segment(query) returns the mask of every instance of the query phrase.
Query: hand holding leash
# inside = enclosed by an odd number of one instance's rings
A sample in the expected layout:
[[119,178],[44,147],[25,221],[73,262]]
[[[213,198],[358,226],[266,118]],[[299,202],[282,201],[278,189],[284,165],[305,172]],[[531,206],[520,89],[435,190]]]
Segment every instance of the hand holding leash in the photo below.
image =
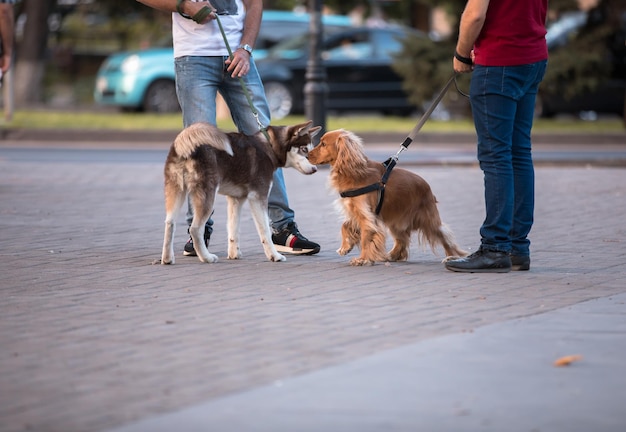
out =
[[[184,0],[177,0],[176,9],[179,14],[186,19],[190,19],[199,24],[204,24],[216,18],[216,14],[210,2],[206,1],[198,2],[192,2]],[[183,10],[190,12],[186,14]]]
[[456,73],[471,73],[474,68],[474,52],[473,49],[470,53],[470,57],[465,57],[460,54],[455,49],[453,64],[453,68]]
[[250,69],[250,60],[251,54],[247,51],[243,49],[236,49],[231,55],[225,62],[227,66],[227,70],[233,78],[238,78],[242,77],[248,73]]

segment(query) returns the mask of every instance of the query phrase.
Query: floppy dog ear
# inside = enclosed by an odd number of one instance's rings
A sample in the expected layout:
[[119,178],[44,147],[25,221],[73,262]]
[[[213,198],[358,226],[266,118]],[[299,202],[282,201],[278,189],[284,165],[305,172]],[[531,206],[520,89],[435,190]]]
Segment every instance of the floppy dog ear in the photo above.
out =
[[347,131],[343,131],[339,135],[335,144],[337,149],[337,157],[335,165],[335,168],[351,172],[359,172],[367,168],[367,159],[363,151],[360,138],[352,133]]

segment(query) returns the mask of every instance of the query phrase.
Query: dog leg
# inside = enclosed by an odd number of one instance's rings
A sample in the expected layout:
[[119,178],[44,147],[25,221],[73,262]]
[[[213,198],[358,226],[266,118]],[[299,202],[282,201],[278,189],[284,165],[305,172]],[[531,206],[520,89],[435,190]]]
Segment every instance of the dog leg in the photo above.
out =
[[168,214],[166,217],[165,226],[164,241],[162,251],[161,264],[175,264],[175,259],[173,247],[173,239],[175,231],[175,220]]
[[198,221],[195,216],[189,229],[189,233],[192,239],[196,253],[200,261],[206,263],[214,263],[218,261],[217,255],[210,253],[207,248],[204,241],[204,235],[205,225],[208,218],[202,221]]
[[175,219],[186,197],[185,191],[177,186],[175,182],[166,180],[165,189],[165,201],[166,213],[164,239],[162,251],[161,264],[175,264],[175,258],[173,244],[173,240],[175,232],[175,227],[176,223]]
[[350,264],[354,266],[373,265],[378,261],[388,261],[388,256],[385,247],[385,242],[386,238],[385,233],[385,228],[379,224],[376,224],[372,227],[367,228],[361,227],[361,253],[359,257],[352,260]]
[[228,245],[228,259],[240,259],[242,256],[240,248],[239,232],[241,211],[243,205],[245,201],[245,198],[242,199],[229,196],[227,198],[227,223]]
[[189,229],[189,233],[192,239],[197,256],[201,262],[210,263],[214,263],[218,261],[218,257],[208,251],[204,241],[204,235],[205,225],[211,215],[215,198],[216,190],[209,188],[197,187],[193,190],[190,190],[190,196],[193,208],[194,216],[191,225]]
[[351,223],[354,227],[355,233],[360,233],[359,243],[361,251],[360,256],[351,260],[350,264],[354,266],[372,265],[377,261],[387,261],[388,257],[386,249],[386,228],[384,225],[369,208],[369,203],[365,200],[353,201],[355,211],[350,211],[351,219]]
[[249,196],[249,202],[252,214],[266,257],[272,262],[286,261],[286,258],[277,251],[272,241],[267,202],[267,197],[261,198],[255,193]]
[[346,220],[342,225],[341,230],[342,240],[341,247],[337,251],[338,254],[342,256],[347,255],[359,242],[360,237],[360,233],[357,226],[350,221],[351,220]]
[[392,249],[389,253],[389,261],[408,261],[409,252],[410,238],[411,234],[410,230],[406,230],[402,231],[396,230],[391,229],[391,234],[394,239],[394,244]]

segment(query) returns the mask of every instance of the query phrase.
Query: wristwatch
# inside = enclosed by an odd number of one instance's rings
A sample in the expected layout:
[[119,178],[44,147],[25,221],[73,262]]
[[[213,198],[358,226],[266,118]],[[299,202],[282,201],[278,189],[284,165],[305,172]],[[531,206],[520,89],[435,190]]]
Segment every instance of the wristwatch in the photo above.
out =
[[238,49],[242,49],[246,51],[251,55],[252,55],[253,48],[249,45],[247,44],[242,45],[238,46]]

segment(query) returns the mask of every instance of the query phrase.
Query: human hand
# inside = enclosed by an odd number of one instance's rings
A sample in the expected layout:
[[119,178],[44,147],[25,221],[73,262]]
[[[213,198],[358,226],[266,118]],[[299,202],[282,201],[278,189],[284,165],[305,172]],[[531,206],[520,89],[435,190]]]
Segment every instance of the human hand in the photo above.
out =
[[212,20],[216,19],[215,9],[209,1],[200,1],[196,2],[188,1],[183,1],[178,4],[180,5],[184,5],[185,16],[190,18],[194,21],[199,24],[205,24]]
[[225,64],[227,65],[227,71],[230,72],[232,77],[236,78],[245,76],[250,70],[250,66],[251,54],[247,51],[243,49],[238,49],[233,52],[232,57],[226,60]]
[[455,52],[453,60],[453,68],[456,73],[469,73],[473,71],[474,67],[474,53],[473,49],[470,53],[470,57],[465,57],[461,55],[456,51]]

